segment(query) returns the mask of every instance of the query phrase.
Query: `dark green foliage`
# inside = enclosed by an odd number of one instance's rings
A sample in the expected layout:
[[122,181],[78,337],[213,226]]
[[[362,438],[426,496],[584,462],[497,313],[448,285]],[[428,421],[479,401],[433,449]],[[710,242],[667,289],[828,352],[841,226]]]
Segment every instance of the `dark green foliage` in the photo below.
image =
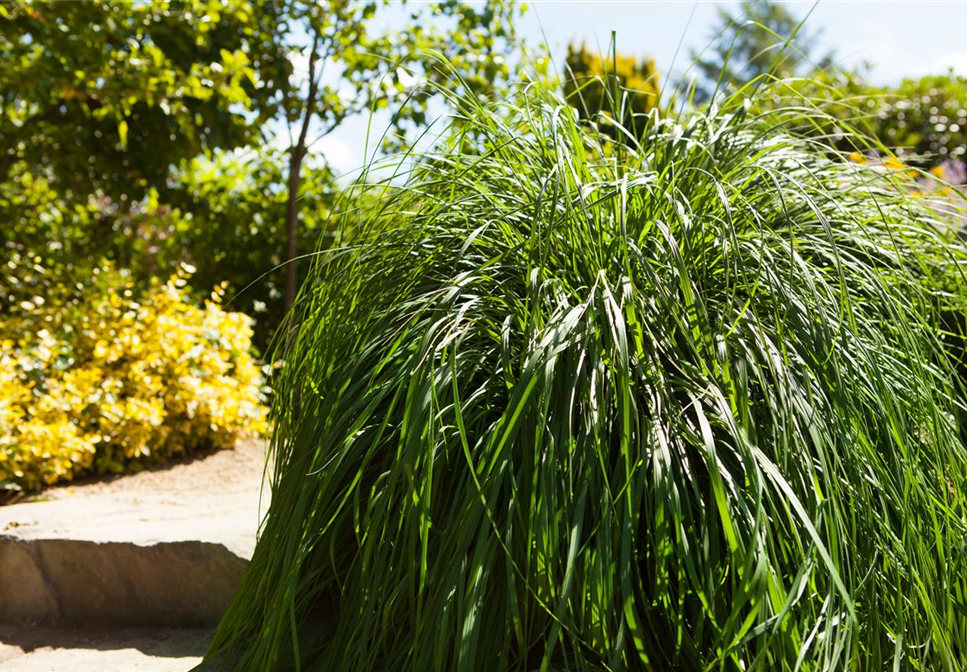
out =
[[949,230],[879,170],[829,159],[782,134],[778,118],[711,112],[653,127],[642,155],[584,131],[564,101],[527,89],[516,107],[462,109],[456,135],[399,188],[391,185],[380,208],[353,218],[361,228],[357,244],[320,255],[298,301],[275,400],[274,495],[252,563],[213,643],[209,665],[235,670],[733,670],[957,670],[967,664],[967,457],[955,420],[964,398],[941,342],[942,314],[964,315],[963,274],[967,258]]
[[[256,319],[254,341],[263,352],[286,313],[283,300],[285,271],[283,264],[286,235],[285,224],[287,193],[283,187],[286,161],[283,153],[267,150],[245,156],[220,155],[214,160],[196,160],[185,166],[171,195],[174,207],[173,224],[165,240],[169,247],[164,259],[183,258],[198,269],[191,279],[192,284],[203,291],[222,282],[227,282],[226,298],[230,309],[244,312]],[[329,222],[330,211],[338,197],[336,178],[326,166],[313,161],[304,171],[297,195],[302,207],[299,232],[299,249],[312,250],[317,244],[328,246],[336,239]]]
[[239,146],[255,136],[244,112],[269,92],[267,86],[255,87],[259,71],[268,80],[274,71],[291,67],[284,54],[276,52],[258,53],[255,35],[259,19],[247,3],[223,3],[212,0],[137,3],[101,1],[85,2],[13,2],[0,7],[0,64],[5,72],[0,97],[0,179],[10,179],[9,171],[18,162],[25,162],[27,170],[49,176],[57,190],[79,203],[97,190],[123,206],[142,198],[150,187],[162,190],[173,166],[210,148]]

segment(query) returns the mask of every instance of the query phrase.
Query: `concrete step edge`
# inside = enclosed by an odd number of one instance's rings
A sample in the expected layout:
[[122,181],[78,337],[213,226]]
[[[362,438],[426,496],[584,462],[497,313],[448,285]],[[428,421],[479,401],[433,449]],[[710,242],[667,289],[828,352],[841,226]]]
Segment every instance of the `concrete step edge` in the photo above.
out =
[[196,540],[144,544],[64,539],[26,539],[15,536],[0,536],[0,622],[63,625],[193,628],[216,625],[228,605],[247,564],[247,560],[238,556],[222,544]]

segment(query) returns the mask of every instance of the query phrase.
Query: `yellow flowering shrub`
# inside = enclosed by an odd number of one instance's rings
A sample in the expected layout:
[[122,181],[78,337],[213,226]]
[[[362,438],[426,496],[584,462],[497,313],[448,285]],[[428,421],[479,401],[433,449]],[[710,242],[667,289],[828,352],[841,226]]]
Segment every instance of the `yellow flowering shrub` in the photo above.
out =
[[612,117],[613,111],[609,102],[609,94],[617,84],[622,90],[621,96],[627,96],[623,103],[625,116],[620,122],[625,129],[635,129],[640,135],[646,127],[645,117],[653,114],[664,114],[659,108],[660,91],[659,74],[654,59],[648,58],[638,60],[634,57],[620,54],[599,54],[589,50],[582,44],[579,48],[572,44],[568,48],[564,86],[565,99],[577,110],[582,119],[599,122],[602,131],[613,136],[615,132],[613,128],[609,128],[606,120]]
[[239,438],[266,432],[266,413],[262,401],[260,369],[250,353],[251,321],[246,315],[223,310],[219,290],[200,308],[186,299],[184,272],[161,284],[155,284],[136,300],[130,288],[123,285],[85,291],[78,302],[58,308],[45,307],[43,300],[24,301],[0,316],[0,484],[7,488],[33,489],[87,474],[137,470],[149,464],[197,449],[231,448]]

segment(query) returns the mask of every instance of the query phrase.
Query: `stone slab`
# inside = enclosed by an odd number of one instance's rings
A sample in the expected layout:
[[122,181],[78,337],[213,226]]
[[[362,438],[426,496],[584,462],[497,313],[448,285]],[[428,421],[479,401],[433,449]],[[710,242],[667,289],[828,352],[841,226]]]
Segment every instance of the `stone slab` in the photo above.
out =
[[264,446],[247,442],[232,450],[216,453],[159,470],[45,491],[40,498],[0,508],[0,622],[91,625],[190,627],[216,624],[226,607],[254,549],[258,528],[267,506],[268,488],[263,488]]

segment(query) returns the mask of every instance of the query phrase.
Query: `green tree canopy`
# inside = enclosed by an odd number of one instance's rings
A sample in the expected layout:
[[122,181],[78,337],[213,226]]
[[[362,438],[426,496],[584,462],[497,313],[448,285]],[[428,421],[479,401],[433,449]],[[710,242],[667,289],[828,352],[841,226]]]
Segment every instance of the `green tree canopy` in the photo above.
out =
[[269,103],[271,73],[288,71],[290,64],[278,51],[259,52],[258,15],[253,4],[201,0],[130,3],[101,0],[94,2],[20,2],[0,8],[0,66],[4,73],[0,99],[0,179],[9,179],[11,171],[24,169],[44,175],[65,197],[81,201],[98,191],[120,204],[136,202],[152,188],[163,190],[173,166],[213,148],[238,146],[249,142],[257,125],[247,111]]
[[187,260],[198,267],[192,281],[206,294],[214,282],[227,281],[235,291],[287,261],[284,284],[272,273],[247,293],[249,309],[265,304],[276,322],[284,305],[280,296],[294,296],[299,280],[294,260],[314,247],[338,190],[318,142],[353,116],[390,107],[388,145],[406,146],[408,130],[424,126],[440,94],[491,98],[514,74],[520,40],[511,23],[522,7],[508,0],[491,0],[480,5],[450,0],[405,5],[384,0],[313,2],[309,0],[238,1],[198,0],[152,2],[20,0],[0,7],[0,65],[5,71],[0,93],[3,117],[0,121],[0,260],[38,258],[65,283],[76,283],[106,259],[138,276],[163,275]]
[[[453,95],[489,97],[512,76],[513,55],[522,46],[511,21],[523,6],[510,0],[492,0],[479,4],[447,0],[413,4],[406,21],[395,18],[394,25],[405,25],[405,29],[379,28],[393,12],[406,13],[402,3],[391,3],[386,0],[332,0],[326,4],[299,0],[278,0],[264,5],[260,23],[262,40],[275,45],[275,50],[287,54],[301,66],[271,83],[277,93],[268,101],[288,135],[286,238],[285,256],[288,263],[285,304],[292,305],[297,287],[297,258],[299,254],[300,205],[299,197],[303,161],[314,145],[353,116],[395,104],[390,124],[395,132],[386,136],[387,144],[398,147],[407,145],[406,129],[425,125],[432,101],[442,89]],[[441,55],[449,65],[441,68]]]
[[718,8],[718,20],[712,31],[712,41],[707,49],[693,55],[699,76],[697,92],[700,99],[708,98],[721,85],[737,87],[765,74],[784,76],[797,72],[805,66],[828,67],[832,58],[831,53],[818,56],[814,53],[819,32],[808,32],[801,27],[801,21],[782,3],[771,0],[742,0],[735,9],[724,7]]

